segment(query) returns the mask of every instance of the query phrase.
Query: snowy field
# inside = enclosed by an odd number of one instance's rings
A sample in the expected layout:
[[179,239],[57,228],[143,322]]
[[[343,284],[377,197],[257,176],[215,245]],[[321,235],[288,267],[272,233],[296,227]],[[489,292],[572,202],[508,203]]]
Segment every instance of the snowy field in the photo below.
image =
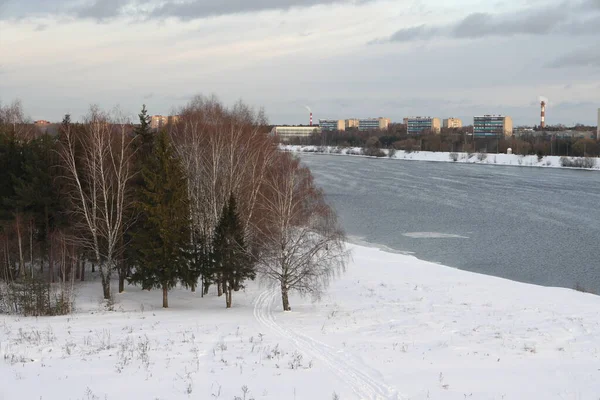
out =
[[[535,155],[497,154],[491,153],[485,154],[485,159],[480,159],[477,153],[468,154],[459,152],[455,153],[458,156],[456,161],[450,158],[452,153],[446,152],[432,152],[426,151],[412,152],[408,153],[404,151],[398,150],[392,158],[402,160],[442,162],[452,162],[476,164],[501,165],[559,168],[566,168],[561,165],[561,156],[545,156],[540,159]],[[361,151],[361,147],[351,148],[342,148],[327,146],[314,146],[282,145],[281,148],[287,151],[297,152],[320,153],[335,155],[358,155]],[[589,169],[594,170],[600,170],[600,158],[592,158],[595,162],[595,167]],[[382,150],[387,153],[386,149]]]
[[0,317],[0,338],[2,354],[0,361],[0,400],[129,399],[327,399],[378,399],[574,399],[598,399],[600,395],[600,297],[565,289],[540,287],[462,271],[371,248],[352,245],[353,259],[346,273],[332,284],[328,295],[316,304],[307,299],[292,298],[292,312],[283,313],[277,293],[253,283],[246,291],[234,294],[234,308],[226,311],[224,299],[211,294],[207,299],[181,289],[170,292],[170,309],[161,309],[161,291],[144,292],[134,287],[117,296],[113,311],[102,306],[98,281],[79,285],[75,315],[49,318]]

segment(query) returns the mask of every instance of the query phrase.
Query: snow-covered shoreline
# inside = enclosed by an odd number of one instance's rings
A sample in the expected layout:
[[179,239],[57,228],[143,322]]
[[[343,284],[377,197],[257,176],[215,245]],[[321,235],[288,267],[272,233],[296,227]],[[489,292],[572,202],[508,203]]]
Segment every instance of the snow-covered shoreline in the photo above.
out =
[[[460,152],[453,153],[449,152],[431,152],[427,151],[409,152],[399,150],[390,158],[397,160],[464,163],[475,164],[528,167],[553,168],[575,169],[600,171],[600,158],[591,158],[596,161],[594,168],[580,168],[566,167],[561,165],[561,156],[546,156],[539,158],[535,155],[531,155],[525,156],[513,154],[489,153],[480,156],[477,152],[469,154]],[[358,147],[342,148],[343,147],[321,146],[281,145],[281,150],[299,153],[338,155],[362,157],[372,157],[361,154],[362,148]],[[578,158],[571,157],[567,157],[572,160],[576,160]],[[382,149],[387,155],[388,149]],[[455,153],[456,161],[452,158]]]
[[600,297],[568,289],[537,286],[459,270],[374,248],[348,244],[354,255],[346,273],[333,282],[327,295],[319,303],[293,296],[291,313],[282,313],[278,293],[252,282],[246,290],[235,294],[233,309],[225,310],[224,299],[211,294],[205,298],[182,289],[172,290],[169,309],[161,309],[161,292],[128,287],[125,293],[117,295],[113,312],[100,305],[100,283],[90,281],[77,286],[76,314],[60,317],[27,318],[1,315],[0,399],[186,399],[193,398],[232,399],[247,392],[246,399],[332,399],[334,391],[341,399],[538,399],[592,399],[600,393]]

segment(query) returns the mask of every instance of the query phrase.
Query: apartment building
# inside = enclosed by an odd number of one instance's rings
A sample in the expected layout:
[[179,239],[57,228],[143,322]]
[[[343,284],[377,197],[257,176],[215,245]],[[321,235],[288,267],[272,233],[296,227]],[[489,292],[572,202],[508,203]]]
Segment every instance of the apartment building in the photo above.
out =
[[440,133],[441,129],[440,118],[424,117],[408,117],[404,119],[406,121],[407,131],[408,134],[421,134],[427,132],[431,132],[436,134]]
[[319,122],[320,127],[322,131],[344,131],[346,127],[346,124],[344,120],[326,119],[320,119]]
[[380,118],[374,118],[358,119],[358,128],[360,131],[381,130],[387,130],[390,122],[390,118],[384,118],[378,117]]
[[513,135],[513,123],[511,117],[499,115],[485,115],[483,116],[478,116],[474,117],[473,132],[474,137],[478,137],[482,138],[487,137],[505,137]]
[[462,128],[462,120],[458,118],[448,118],[443,120],[443,127],[446,128],[454,129],[455,128]]

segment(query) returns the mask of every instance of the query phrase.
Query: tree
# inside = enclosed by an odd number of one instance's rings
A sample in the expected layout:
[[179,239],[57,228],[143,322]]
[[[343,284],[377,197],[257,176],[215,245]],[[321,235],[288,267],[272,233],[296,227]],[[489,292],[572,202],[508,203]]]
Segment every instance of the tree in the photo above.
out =
[[259,270],[263,277],[279,285],[281,289],[282,302],[284,311],[291,310],[288,297],[289,291],[294,290],[302,294],[309,294],[314,298],[319,298],[334,276],[345,269],[348,254],[344,242],[345,236],[338,224],[335,212],[325,202],[322,191],[315,187],[310,170],[299,165],[299,161],[286,153],[282,153],[269,172],[261,204],[263,208],[261,213],[264,219],[261,235],[261,251],[258,258]]
[[137,258],[135,262],[136,267],[129,281],[135,283],[140,283],[144,289],[161,288],[163,293],[163,307],[168,309],[168,292],[180,281],[188,284],[189,275],[190,239],[187,182],[180,163],[174,153],[173,147],[165,131],[161,131],[156,138],[151,159],[142,171],[143,186],[139,195],[140,200],[136,205],[142,217],[142,225],[134,232],[132,242]]
[[235,196],[231,195],[228,202],[224,207],[216,229],[213,241],[213,248],[212,259],[214,263],[214,270],[220,278],[226,298],[226,308],[231,308],[232,302],[232,292],[243,287],[243,282],[248,279],[254,280],[256,276],[254,267],[248,254],[248,250],[244,241],[244,234],[236,208]]
[[[187,177],[192,230],[191,241],[195,250],[194,272],[198,277],[202,276],[202,294],[207,293],[210,284],[217,281],[212,274],[212,265],[208,261],[208,257],[212,251],[212,242],[221,212],[231,193],[235,196],[238,214],[244,234],[245,243],[252,249],[254,243],[255,225],[258,219],[257,212],[260,192],[263,188],[266,171],[277,153],[276,143],[266,133],[266,120],[262,111],[255,111],[240,102],[229,108],[225,107],[215,98],[195,97],[180,113],[179,122],[171,128],[170,132],[178,155],[181,160]],[[218,288],[218,294],[222,294],[222,283]]]
[[[144,184],[141,172],[148,163],[152,156],[155,134],[150,127],[150,117],[147,113],[146,105],[144,104],[138,116],[139,120],[139,125],[133,130],[134,136],[134,140],[133,144],[135,156],[133,161],[134,167],[134,173],[131,183],[131,191],[134,202],[142,200],[138,197],[142,193],[142,189]],[[131,222],[127,230],[123,231],[123,251],[122,258],[119,269],[119,293],[124,292],[124,282],[128,275],[135,266],[132,262],[139,258],[135,253],[135,246],[129,246],[136,231],[142,229],[144,223],[143,219],[144,215],[139,213],[139,209],[133,206],[129,211],[128,220]]]
[[77,231],[82,233],[81,243],[92,253],[98,265],[102,284],[104,298],[109,300],[111,293],[111,275],[123,246],[122,235],[128,222],[125,216],[131,200],[128,194],[133,174],[131,158],[133,153],[132,146],[133,138],[128,129],[128,125],[120,118],[114,123],[106,113],[93,105],[82,129],[77,129],[67,116],[63,122],[61,133],[62,146],[60,150],[60,154],[65,170],[65,179],[70,186],[67,194],[71,204],[71,210]]

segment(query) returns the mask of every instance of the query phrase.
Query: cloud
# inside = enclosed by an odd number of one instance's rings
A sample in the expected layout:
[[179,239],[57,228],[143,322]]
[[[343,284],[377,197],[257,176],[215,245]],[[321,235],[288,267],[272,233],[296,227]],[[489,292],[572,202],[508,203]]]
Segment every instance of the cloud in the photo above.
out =
[[154,19],[175,18],[182,20],[193,20],[207,17],[258,12],[274,10],[288,10],[294,8],[307,8],[319,5],[346,4],[361,4],[371,2],[376,0],[169,0],[165,1],[155,0],[89,0],[85,1],[71,0],[26,0],[27,6],[23,4],[25,0],[0,0],[0,19],[14,18],[21,19],[33,16],[50,15],[68,15],[83,19],[93,19],[99,21],[104,21],[126,15],[126,10],[134,12],[145,17]]
[[101,21],[119,16],[122,8],[130,2],[126,0],[96,0],[93,2],[73,9],[74,16],[81,18],[89,18]]
[[588,0],[577,7],[567,4],[561,4],[547,7],[525,10],[517,12],[495,14],[479,12],[470,14],[454,23],[434,26],[422,25],[400,29],[388,37],[372,40],[370,44],[394,42],[407,42],[421,40],[426,40],[437,37],[444,37],[458,39],[472,39],[486,37],[507,37],[521,35],[541,36],[550,34],[579,35],[589,35],[600,33],[600,16],[594,16],[600,9],[600,0]]
[[546,66],[553,68],[586,68],[584,67],[600,68],[600,45],[596,45],[588,48],[582,48],[563,55],[557,58]]
[[[248,0],[194,0],[183,2],[169,2],[153,9],[148,15],[153,18],[165,18],[172,17],[184,20],[190,20],[213,16],[233,14],[248,13],[272,10],[288,10],[294,8],[306,8],[318,5],[349,3],[351,2],[347,0],[256,0],[252,1]],[[368,0],[363,0],[359,2],[365,2]]]

